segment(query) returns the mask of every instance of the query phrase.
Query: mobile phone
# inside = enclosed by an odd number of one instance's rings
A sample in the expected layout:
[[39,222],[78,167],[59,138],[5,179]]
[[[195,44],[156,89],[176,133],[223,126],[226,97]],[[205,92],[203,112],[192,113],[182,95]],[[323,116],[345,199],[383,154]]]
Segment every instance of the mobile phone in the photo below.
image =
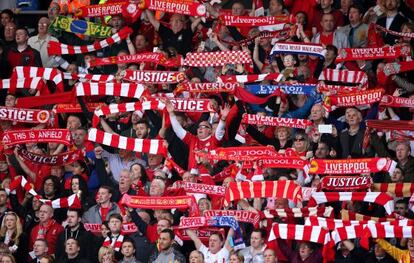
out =
[[318,124],[318,129],[319,133],[325,133],[332,134],[333,126],[329,124],[329,125],[324,124],[320,124],[319,126]]

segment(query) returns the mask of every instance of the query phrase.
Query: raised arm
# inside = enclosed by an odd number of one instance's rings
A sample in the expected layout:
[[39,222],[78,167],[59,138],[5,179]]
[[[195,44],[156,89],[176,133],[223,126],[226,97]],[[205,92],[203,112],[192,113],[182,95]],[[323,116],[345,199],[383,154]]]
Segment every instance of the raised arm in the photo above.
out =
[[202,245],[203,245],[201,241],[196,234],[194,230],[190,229],[187,229],[186,232],[187,234],[191,239],[194,243],[195,246],[198,251]]
[[156,19],[153,13],[147,9],[146,8],[145,12],[150,23],[152,24],[156,31],[158,31],[160,26],[160,22]]

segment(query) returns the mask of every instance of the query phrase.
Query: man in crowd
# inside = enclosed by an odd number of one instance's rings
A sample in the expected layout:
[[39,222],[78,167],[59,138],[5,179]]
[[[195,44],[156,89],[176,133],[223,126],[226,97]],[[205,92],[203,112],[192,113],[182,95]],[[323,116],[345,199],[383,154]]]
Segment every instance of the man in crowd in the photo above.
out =
[[102,186],[98,189],[97,198],[97,204],[88,209],[85,213],[82,218],[82,223],[97,223],[101,224],[105,221],[109,219],[112,214],[119,214],[120,210],[119,206],[115,203],[111,202],[112,194],[112,189],[107,186]]

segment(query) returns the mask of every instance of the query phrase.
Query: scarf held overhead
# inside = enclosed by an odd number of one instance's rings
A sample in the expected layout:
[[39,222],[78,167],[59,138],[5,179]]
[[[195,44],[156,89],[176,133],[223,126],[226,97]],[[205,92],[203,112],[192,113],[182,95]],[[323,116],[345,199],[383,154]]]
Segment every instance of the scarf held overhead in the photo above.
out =
[[322,190],[333,191],[347,191],[366,190],[366,189],[371,187],[372,181],[371,177],[353,176],[324,176],[321,181],[321,182],[320,186]]
[[252,211],[242,210],[206,210],[202,213],[205,217],[222,216],[233,216],[237,221],[241,222],[250,223],[254,225],[254,226],[258,226],[259,224],[260,218],[260,214]]
[[192,16],[202,16],[202,17],[206,16],[206,7],[202,4],[195,2],[192,0],[146,0],[145,3],[146,8],[157,11],[170,13],[187,15]]
[[396,165],[396,162],[388,158],[365,158],[361,159],[338,159],[334,160],[324,159],[314,159],[310,162],[310,166],[309,173],[312,174],[353,174],[370,173],[374,173],[382,171],[386,171],[392,173]]
[[203,52],[191,53],[187,54],[183,64],[187,66],[194,67],[209,67],[224,66],[230,64],[252,64],[252,59],[248,52],[244,51],[219,51],[215,52]]
[[324,99],[324,104],[329,107],[333,106],[340,107],[350,107],[360,105],[368,105],[372,104],[381,100],[384,89],[373,89],[371,90],[367,90],[354,93],[342,94],[338,94],[334,96],[326,96]]
[[405,46],[384,46],[386,47],[366,48],[347,48],[339,49],[338,54],[336,61],[338,63],[347,61],[364,60],[389,59],[393,59],[398,58],[402,56],[408,56],[410,53],[410,49]]
[[117,96],[133,98],[139,98],[143,95],[146,90],[144,86],[140,84],[132,83],[93,83],[87,82],[89,83],[77,83],[74,89],[75,96]]
[[222,22],[223,22],[225,26],[247,27],[258,26],[264,26],[282,24],[295,22],[295,20],[294,16],[283,15],[279,16],[265,16],[259,17],[243,16],[223,15],[219,17]]
[[22,130],[8,131],[4,132],[2,140],[3,144],[7,146],[10,146],[18,144],[33,143],[45,143],[52,142],[67,145],[67,146],[71,144],[71,132],[66,129],[47,129],[33,130]]
[[42,155],[33,153],[26,150],[22,148],[19,148],[17,152],[18,152],[18,155],[24,159],[29,161],[40,165],[55,166],[62,166],[70,164],[82,158],[83,156],[82,151],[80,150],[71,151],[60,154],[54,155]]
[[253,125],[265,125],[267,126],[286,127],[302,129],[306,129],[309,126],[313,125],[311,121],[306,119],[283,118],[278,117],[266,116],[265,116],[254,114],[244,114],[242,119],[242,123],[245,123]]
[[129,55],[123,55],[101,58],[96,58],[90,61],[89,66],[91,67],[107,65],[112,65],[130,63],[139,63],[146,62],[158,64],[162,64],[166,59],[165,55],[161,53],[157,53],[145,52],[146,53],[141,53]]
[[381,100],[380,102],[380,106],[393,107],[400,107],[413,108],[414,106],[414,98],[407,98],[392,96],[388,95],[384,95]]
[[122,79],[135,82],[156,84],[170,84],[182,82],[187,78],[184,72],[171,71],[155,71],[133,70],[124,70],[119,74]]
[[302,200],[302,191],[300,186],[293,181],[287,181],[271,181],[249,182],[230,182],[230,183],[225,195],[224,205],[227,206],[229,205],[231,201],[238,200],[245,198],[260,198],[269,197],[286,198],[296,203]]
[[16,108],[0,106],[0,120],[14,121],[18,122],[29,123],[36,123],[36,124],[49,122],[49,121],[51,117],[51,112],[46,110],[28,109]]
[[322,45],[316,44],[312,44],[291,42],[287,42],[283,43],[279,42],[275,44],[270,52],[270,56],[273,56],[279,54],[299,54],[306,55],[317,56],[323,59],[325,58],[326,50]]
[[99,24],[83,20],[80,20],[62,16],[58,16],[50,25],[49,29],[54,30],[59,30],[72,33],[98,38],[109,38],[112,34],[112,27],[108,26],[104,26]]

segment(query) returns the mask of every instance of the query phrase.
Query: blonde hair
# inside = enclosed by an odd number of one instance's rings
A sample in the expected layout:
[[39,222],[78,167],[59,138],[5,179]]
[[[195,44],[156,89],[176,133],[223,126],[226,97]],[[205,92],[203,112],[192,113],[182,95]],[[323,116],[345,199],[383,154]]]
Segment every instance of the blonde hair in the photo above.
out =
[[102,263],[103,258],[106,253],[109,252],[112,256],[112,262],[114,259],[114,251],[112,247],[105,247],[103,246],[99,249],[98,254],[98,259],[100,263]]
[[20,219],[15,212],[6,212],[4,217],[3,218],[0,230],[0,235],[1,237],[5,237],[6,236],[6,232],[7,230],[5,224],[5,220],[7,216],[14,216],[14,217],[16,221],[16,228],[11,238],[14,244],[18,246],[19,244],[19,238],[23,231]]

